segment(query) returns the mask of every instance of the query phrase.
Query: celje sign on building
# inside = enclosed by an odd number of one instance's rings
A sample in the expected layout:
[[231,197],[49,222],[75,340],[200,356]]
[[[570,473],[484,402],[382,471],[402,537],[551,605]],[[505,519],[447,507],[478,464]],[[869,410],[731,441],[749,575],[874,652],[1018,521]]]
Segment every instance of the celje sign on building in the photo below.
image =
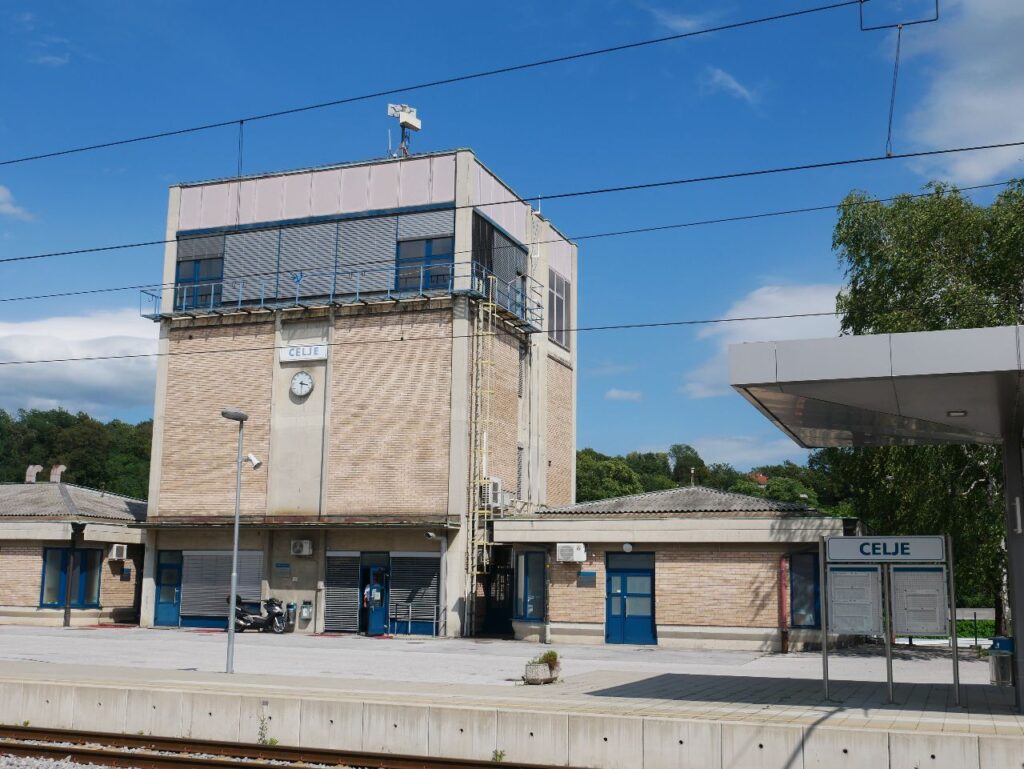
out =
[[326,360],[328,356],[328,349],[327,345],[296,345],[292,346],[283,347],[279,349],[279,358],[281,362],[294,362],[305,361]]
[[827,561],[834,562],[936,562],[945,560],[945,545],[943,536],[889,536],[885,537],[827,537]]

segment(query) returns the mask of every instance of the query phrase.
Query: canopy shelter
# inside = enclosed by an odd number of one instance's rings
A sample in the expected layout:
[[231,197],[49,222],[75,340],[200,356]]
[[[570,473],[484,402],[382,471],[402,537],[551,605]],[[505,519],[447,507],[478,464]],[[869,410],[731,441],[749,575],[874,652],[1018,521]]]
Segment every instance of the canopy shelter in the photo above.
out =
[[1021,398],[1024,350],[1021,326],[873,335],[732,345],[729,350],[730,384],[799,445],[806,448],[940,444],[1002,444],[1004,448],[1009,598],[1017,654],[1014,659],[1017,706],[1024,713],[1021,683],[1024,679],[1024,539],[1020,511],[1024,488],[1021,447],[1024,427]]

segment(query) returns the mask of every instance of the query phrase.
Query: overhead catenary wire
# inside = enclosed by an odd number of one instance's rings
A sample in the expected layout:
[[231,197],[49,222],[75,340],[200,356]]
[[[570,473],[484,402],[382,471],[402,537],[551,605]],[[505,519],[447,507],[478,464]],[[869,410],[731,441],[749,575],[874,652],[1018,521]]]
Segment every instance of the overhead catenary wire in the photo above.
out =
[[0,166],[5,166],[64,156],[217,129],[245,122],[249,123],[314,111],[384,97],[533,69],[662,44],[689,38],[806,16],[860,4],[865,0],[844,0],[839,2],[794,11],[755,18],[617,45],[455,76],[405,86],[388,88],[374,92],[290,108],[131,137],[2,160]]
[[[842,205],[863,205],[892,202],[901,198],[921,198],[935,195],[934,190],[845,203],[845,202],[748,214],[730,216],[667,224],[570,236],[569,240],[578,241],[635,235],[718,224],[734,223],[808,213],[832,211]],[[148,283],[21,296],[0,297],[0,303],[23,301],[30,301],[136,290],[174,288],[175,282],[156,284]],[[113,249],[123,249],[171,243],[175,239],[170,239],[137,244],[125,244],[51,254],[58,256],[100,252]],[[1010,179],[1004,181],[954,188],[964,192],[1010,185],[1018,180]],[[352,267],[394,266],[394,258],[354,263]],[[279,270],[242,274],[232,277],[241,279],[267,277],[279,274]],[[561,237],[523,243],[524,246],[561,242]],[[472,249],[453,250],[453,255],[472,253]],[[280,225],[281,229],[308,225]],[[42,258],[48,255],[42,254],[24,258]]]

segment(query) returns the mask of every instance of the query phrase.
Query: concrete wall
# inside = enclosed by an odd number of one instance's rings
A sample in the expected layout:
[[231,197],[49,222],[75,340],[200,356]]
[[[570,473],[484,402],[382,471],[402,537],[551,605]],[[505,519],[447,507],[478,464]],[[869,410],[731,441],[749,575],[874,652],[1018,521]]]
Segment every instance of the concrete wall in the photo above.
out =
[[262,724],[268,736],[287,746],[460,759],[491,762],[499,755],[504,762],[609,769],[901,769],[926,766],[938,769],[1006,769],[1019,764],[1024,751],[1024,738],[947,733],[909,732],[572,713],[483,707],[459,707],[278,696],[185,690],[111,687],[26,681],[0,683],[0,724],[153,736],[234,741],[256,744]]

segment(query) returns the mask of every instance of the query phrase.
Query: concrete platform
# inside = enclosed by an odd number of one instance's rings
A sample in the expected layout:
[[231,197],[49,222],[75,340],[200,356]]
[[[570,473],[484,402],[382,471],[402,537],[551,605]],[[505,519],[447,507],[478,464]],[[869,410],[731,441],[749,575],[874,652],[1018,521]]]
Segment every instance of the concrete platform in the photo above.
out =
[[[1010,691],[978,683],[983,662],[965,662],[964,708],[953,705],[951,686],[939,682],[899,683],[895,706],[885,704],[885,684],[858,679],[875,668],[877,652],[839,654],[833,665],[835,702],[823,703],[813,655],[709,657],[712,662],[699,669],[699,657],[627,649],[560,648],[567,660],[564,682],[546,687],[515,686],[508,682],[471,683],[458,679],[481,664],[501,670],[514,650],[519,665],[539,648],[524,644],[424,641],[425,650],[388,648],[394,642],[357,638],[246,637],[238,653],[245,666],[233,676],[213,672],[160,669],[157,650],[171,642],[199,663],[207,658],[194,649],[223,652],[223,635],[151,631],[64,631],[58,640],[66,653],[45,652],[46,637],[0,631],[0,657],[10,657],[13,641],[35,642],[36,661],[5,660],[0,667],[0,722],[161,735],[255,741],[261,722],[280,743],[490,760],[499,752],[507,760],[566,766],[628,769],[758,767],[769,769],[798,767],[1007,769],[1024,763],[1024,719],[1011,711]],[[905,681],[916,663],[922,671],[948,672],[948,661],[924,649],[900,661]],[[270,648],[268,640],[287,652],[288,672],[271,666],[251,669],[251,657]],[[435,680],[394,680],[393,655],[407,656]],[[85,663],[93,643],[103,643],[112,655],[131,647],[121,667]],[[352,678],[322,672],[329,656],[352,660],[368,676]],[[57,661],[77,647],[83,652],[75,665]]]

